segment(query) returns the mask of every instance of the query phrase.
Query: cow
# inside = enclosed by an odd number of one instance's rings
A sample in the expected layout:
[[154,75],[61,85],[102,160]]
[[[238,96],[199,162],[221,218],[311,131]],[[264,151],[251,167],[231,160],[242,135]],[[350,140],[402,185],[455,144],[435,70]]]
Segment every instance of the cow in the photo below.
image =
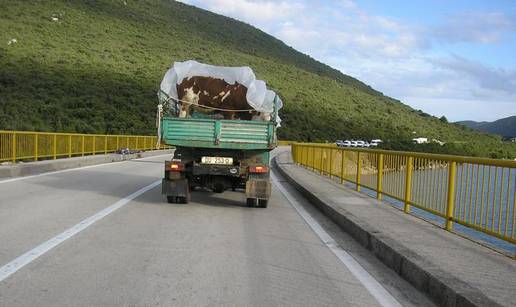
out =
[[[237,82],[234,84],[230,84],[221,79],[209,77],[196,76],[183,79],[181,83],[176,86],[179,100],[186,102],[181,104],[179,117],[186,117],[190,116],[193,110],[206,114],[211,114],[215,113],[222,114],[224,119],[259,120],[270,120],[270,115],[255,111],[247,102],[247,88],[243,85]],[[229,110],[220,112],[214,109],[220,109]],[[210,108],[198,107],[205,106]]]

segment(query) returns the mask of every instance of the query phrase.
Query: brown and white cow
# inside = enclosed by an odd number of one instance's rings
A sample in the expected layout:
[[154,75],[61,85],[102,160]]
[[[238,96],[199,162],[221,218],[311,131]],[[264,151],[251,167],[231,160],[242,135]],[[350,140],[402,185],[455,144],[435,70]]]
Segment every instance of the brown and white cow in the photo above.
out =
[[[260,120],[266,120],[268,115],[255,111],[247,102],[247,88],[243,85],[238,83],[230,84],[221,79],[207,77],[195,76],[188,79],[186,77],[177,87],[178,99],[187,102],[182,104],[179,117],[186,117],[190,116],[193,109],[206,114],[217,113],[219,112],[212,109],[199,107],[196,106],[204,106],[227,110],[250,110],[248,111],[225,111],[221,113],[225,119]],[[270,114],[268,117],[270,119]]]

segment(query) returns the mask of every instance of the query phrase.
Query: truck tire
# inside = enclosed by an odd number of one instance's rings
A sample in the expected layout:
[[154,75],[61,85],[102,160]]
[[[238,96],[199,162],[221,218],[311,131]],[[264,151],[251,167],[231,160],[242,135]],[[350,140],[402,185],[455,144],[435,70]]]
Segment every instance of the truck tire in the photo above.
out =
[[188,204],[190,200],[190,193],[189,189],[187,189],[186,194],[186,196],[167,196],[167,199],[168,203]]
[[259,199],[258,202],[258,207],[261,208],[267,208],[268,204],[268,199]]
[[187,197],[177,197],[176,199],[177,203],[184,204],[188,204],[189,200]]
[[214,186],[213,191],[216,193],[223,193],[225,190],[225,186],[221,184],[218,184]]
[[256,207],[257,203],[257,199],[255,198],[247,198],[247,199],[246,203],[248,207]]
[[177,197],[177,202],[183,204],[188,204],[190,200],[190,190],[188,189],[187,188],[185,192],[186,196],[181,196]]
[[170,203],[176,203],[176,196],[167,196],[167,202]]

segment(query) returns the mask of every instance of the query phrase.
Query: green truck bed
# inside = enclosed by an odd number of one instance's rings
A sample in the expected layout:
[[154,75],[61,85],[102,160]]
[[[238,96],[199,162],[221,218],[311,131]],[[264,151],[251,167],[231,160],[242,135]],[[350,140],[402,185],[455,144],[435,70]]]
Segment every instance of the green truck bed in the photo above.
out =
[[276,129],[275,122],[234,120],[225,120],[171,117],[163,117],[161,124],[161,136],[162,140],[165,144],[179,147],[189,147],[231,149],[256,150],[258,149],[271,150],[276,146]]

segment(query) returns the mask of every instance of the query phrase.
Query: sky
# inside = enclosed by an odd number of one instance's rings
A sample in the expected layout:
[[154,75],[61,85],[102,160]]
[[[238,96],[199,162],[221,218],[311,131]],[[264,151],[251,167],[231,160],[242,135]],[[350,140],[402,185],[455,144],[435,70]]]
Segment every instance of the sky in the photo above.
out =
[[450,121],[469,120],[490,121],[516,114],[516,0],[436,0],[432,1],[414,0],[322,0],[318,1],[292,0],[182,0],[182,2],[248,23],[280,39],[288,45],[370,85],[374,88],[413,107],[439,117],[443,115]]

